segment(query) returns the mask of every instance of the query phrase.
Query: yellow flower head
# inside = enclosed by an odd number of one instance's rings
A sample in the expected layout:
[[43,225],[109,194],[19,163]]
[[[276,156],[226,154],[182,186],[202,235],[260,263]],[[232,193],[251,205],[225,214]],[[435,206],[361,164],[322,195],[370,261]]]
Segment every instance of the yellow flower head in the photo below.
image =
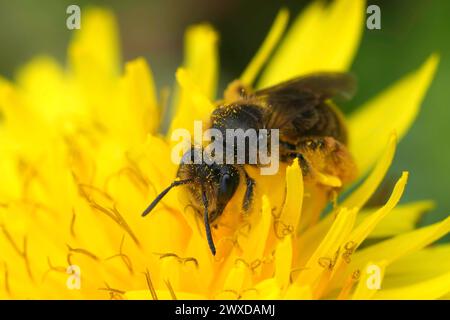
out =
[[[168,194],[146,219],[140,213],[176,176],[177,165],[169,161],[173,142],[169,138],[175,128],[192,128],[194,120],[207,121],[214,107],[218,74],[218,36],[210,25],[195,25],[186,31],[185,62],[175,75],[178,83],[173,96],[174,115],[167,135],[160,134],[165,94],[157,95],[149,65],[142,57],[127,63],[122,71],[115,21],[111,13],[102,9],[93,9],[83,14],[83,25],[70,44],[67,67],[63,68],[50,57],[37,58],[21,69],[14,83],[0,77],[0,176],[0,298],[56,298],[79,299],[125,298],[136,299],[313,299],[322,298],[353,299],[442,298],[450,293],[450,245],[427,246],[450,231],[450,219],[415,230],[415,221],[433,204],[427,201],[398,205],[408,178],[406,171],[399,178],[386,204],[374,209],[364,209],[364,205],[382,181],[394,156],[397,139],[404,135],[413,121],[436,70],[439,58],[434,54],[420,67],[369,101],[348,117],[349,147],[358,167],[359,183],[334,203],[329,214],[320,218],[329,198],[318,185],[303,184],[302,171],[296,161],[290,166],[283,165],[276,176],[261,176],[249,169],[257,184],[252,212],[244,216],[239,201],[230,201],[214,232],[218,255],[212,256],[204,235],[204,226],[189,204],[182,189]],[[297,76],[318,71],[347,71],[361,39],[365,4],[364,0],[338,0],[329,5],[315,1],[299,15],[286,34],[288,11],[280,11],[265,41],[239,79],[240,83],[257,88],[266,87]],[[320,185],[338,184],[333,176],[321,175]],[[236,198],[243,199],[240,186]]]

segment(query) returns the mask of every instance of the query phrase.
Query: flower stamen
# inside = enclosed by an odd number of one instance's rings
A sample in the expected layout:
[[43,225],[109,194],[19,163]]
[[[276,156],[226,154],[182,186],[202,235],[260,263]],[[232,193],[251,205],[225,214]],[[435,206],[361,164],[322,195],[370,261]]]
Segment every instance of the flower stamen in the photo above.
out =
[[28,275],[31,280],[34,281],[28,256],[27,247],[27,238],[28,237],[24,236],[23,241],[23,249],[21,250],[18,246],[14,240],[11,235],[3,225],[0,227],[3,231],[4,234],[6,238],[13,248],[17,253],[23,260],[25,264]]
[[170,257],[174,258],[180,263],[184,265],[185,265],[189,262],[192,262],[196,267],[197,269],[199,266],[199,264],[197,259],[193,257],[189,257],[183,258],[174,253],[170,253],[153,253],[160,256],[159,258],[162,259]]
[[344,246],[345,251],[344,252],[342,255],[343,260],[348,264],[351,262],[351,257],[355,250],[357,245],[354,241],[348,241]]
[[72,208],[72,217],[70,225],[70,233],[74,239],[75,237],[76,239],[75,229],[76,213],[74,208]]
[[341,248],[340,246],[335,253],[333,258],[327,257],[320,257],[318,260],[318,264],[322,267],[326,269],[333,270],[334,266],[335,266],[338,259]]
[[347,279],[344,283],[340,292],[338,296],[337,295],[337,300],[343,300],[347,299],[349,295],[355,284],[359,281],[360,275],[360,270],[355,270]]
[[289,280],[290,284],[294,283],[294,273],[300,272],[306,270],[311,269],[307,267],[298,267],[300,268],[295,268],[290,271]]
[[144,271],[144,274],[146,278],[147,285],[152,296],[153,300],[158,300],[158,299],[155,288],[154,287],[151,279],[150,274],[148,269],[147,268],[145,273]]
[[5,290],[11,297],[11,289],[9,283],[9,276],[8,267],[5,261],[4,263],[4,284]]
[[126,291],[125,291],[118,289],[111,288],[108,284],[108,283],[105,282],[106,288],[99,288],[98,290],[108,291],[110,295],[110,299],[113,300],[114,300],[118,299],[123,300],[123,295],[124,295]]
[[70,252],[78,253],[83,254],[91,258],[96,261],[98,261],[100,260],[98,256],[91,252],[85,249],[81,248],[73,248],[68,244],[66,244]]
[[149,182],[132,167],[127,166],[122,168],[116,172],[110,175],[105,179],[104,186],[104,190],[108,190],[108,186],[112,179],[116,177],[120,177],[124,175],[129,178],[130,182],[134,184],[138,190],[140,190],[142,194],[147,195],[148,190]]
[[172,300],[178,300],[176,296],[172,286],[170,282],[170,280],[165,280],[165,283],[169,291],[172,298]]
[[134,274],[133,268],[131,260],[128,255],[124,254],[123,251],[123,247],[125,236],[126,235],[123,235],[119,249],[119,253],[105,259],[105,261],[108,260],[110,260],[117,257],[120,257],[128,269],[130,273],[130,274]]
[[[280,240],[285,239],[283,238],[293,233],[294,231],[294,226],[284,223],[280,218],[276,218],[273,223],[274,233],[276,237]],[[281,226],[281,231],[280,229]]]

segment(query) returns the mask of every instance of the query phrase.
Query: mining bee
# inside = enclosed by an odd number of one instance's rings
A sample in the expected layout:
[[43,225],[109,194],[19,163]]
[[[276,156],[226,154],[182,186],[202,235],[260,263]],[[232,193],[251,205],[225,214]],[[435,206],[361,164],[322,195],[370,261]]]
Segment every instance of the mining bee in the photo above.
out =
[[[338,189],[353,179],[356,168],[347,147],[347,134],[342,115],[333,103],[331,99],[350,99],[355,91],[355,78],[347,73],[329,72],[331,73],[317,73],[293,79],[271,87],[253,92],[236,82],[231,84],[225,93],[225,99],[219,102],[210,117],[210,127],[217,129],[225,134],[225,129],[279,129],[279,160],[289,164],[297,157],[305,179],[315,180],[322,173],[339,178],[342,184],[333,189]],[[192,205],[204,220],[206,235],[211,252],[214,256],[216,251],[211,232],[211,223],[220,217],[226,206],[233,197],[242,180],[246,189],[242,203],[242,207],[245,212],[250,208],[256,180],[250,178],[243,165],[252,165],[247,162],[243,164],[221,164],[204,161],[199,165],[189,161],[195,154],[202,151],[202,147],[192,147],[180,163],[176,180],[158,195],[141,215],[146,216],[171,189],[177,186],[185,186],[191,198]],[[256,146],[246,145],[246,151]]]

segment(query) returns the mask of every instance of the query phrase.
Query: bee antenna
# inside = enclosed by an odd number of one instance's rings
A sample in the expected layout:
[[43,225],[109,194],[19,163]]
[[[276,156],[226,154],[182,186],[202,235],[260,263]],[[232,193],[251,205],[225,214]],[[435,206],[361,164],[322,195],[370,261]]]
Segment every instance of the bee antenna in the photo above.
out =
[[165,195],[174,187],[188,183],[192,181],[192,179],[187,179],[185,180],[178,180],[174,181],[171,185],[161,192],[153,201],[144,211],[142,214],[142,217],[144,217],[151,212],[154,208]]
[[202,198],[204,206],[204,220],[206,235],[209,247],[213,255],[217,254],[216,253],[216,250],[212,236],[209,220],[208,207],[208,200],[205,192],[203,188],[202,190]]

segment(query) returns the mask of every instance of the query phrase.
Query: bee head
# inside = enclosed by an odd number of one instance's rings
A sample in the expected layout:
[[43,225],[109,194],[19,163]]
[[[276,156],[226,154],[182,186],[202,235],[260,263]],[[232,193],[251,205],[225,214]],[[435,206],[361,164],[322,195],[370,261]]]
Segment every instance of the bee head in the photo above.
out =
[[240,176],[238,168],[233,165],[227,164],[220,164],[204,159],[200,162],[196,162],[200,153],[202,149],[192,147],[183,157],[178,169],[177,178],[174,182],[159,194],[143,213],[142,217],[150,213],[160,200],[174,187],[184,185],[187,189],[192,200],[192,204],[201,215],[202,211],[208,243],[213,254],[215,254],[215,248],[212,237],[210,227],[210,223],[217,219],[223,212],[226,206],[233,196],[239,185]]
[[[182,161],[178,170],[177,177],[181,180],[192,180],[186,186],[192,200],[192,205],[196,208],[198,212],[202,212],[206,209],[208,212],[209,221],[212,222],[218,218],[222,214],[224,209],[235,193],[239,185],[240,178],[238,168],[230,164],[219,164],[204,158],[201,163],[195,163],[192,161]],[[203,200],[206,196],[206,202]]]

